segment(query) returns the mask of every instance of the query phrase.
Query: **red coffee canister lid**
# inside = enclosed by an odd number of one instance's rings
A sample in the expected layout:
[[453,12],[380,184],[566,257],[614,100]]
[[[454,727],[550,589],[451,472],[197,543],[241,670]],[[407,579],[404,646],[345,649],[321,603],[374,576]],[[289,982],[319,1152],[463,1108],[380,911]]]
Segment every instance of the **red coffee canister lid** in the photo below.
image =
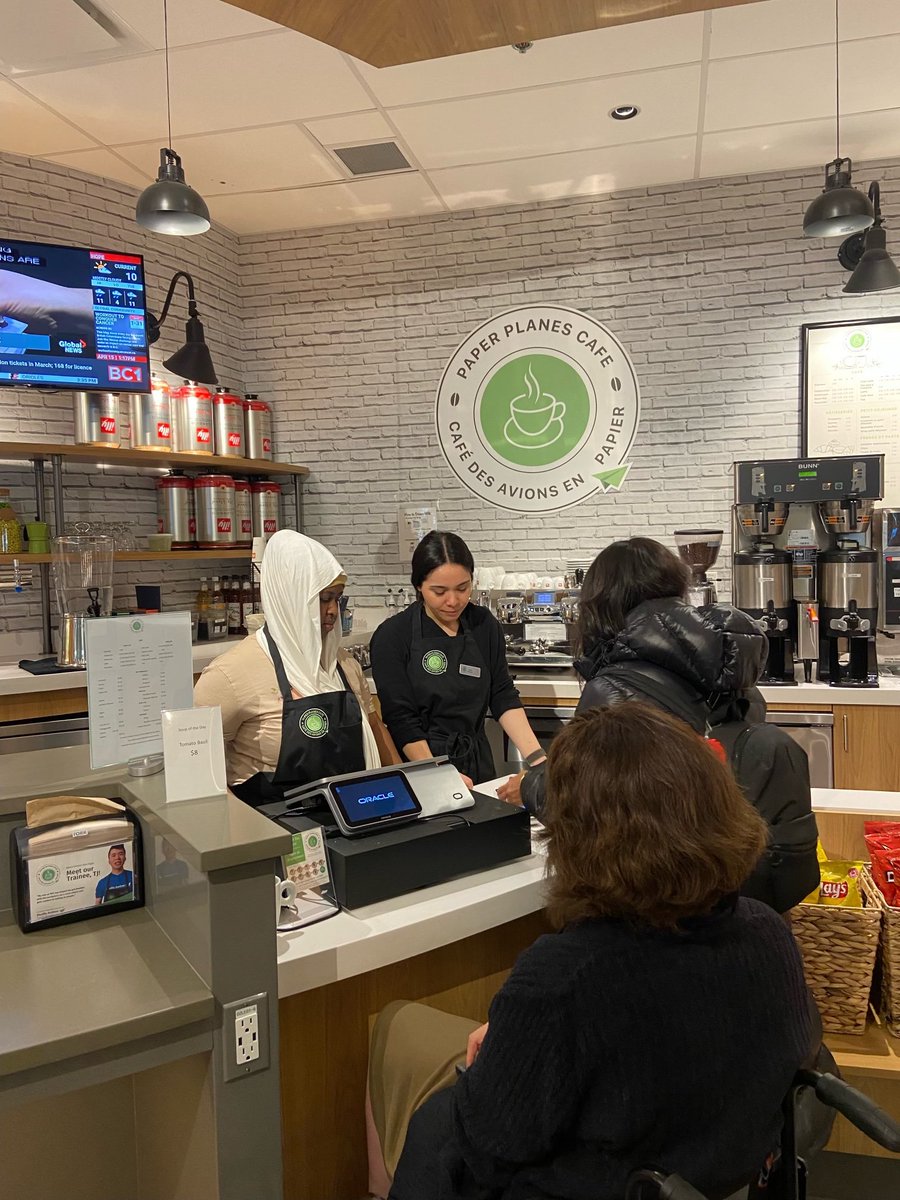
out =
[[234,482],[235,489],[249,492],[251,488],[249,481],[241,479],[235,479]]
[[194,481],[194,487],[222,487],[228,489],[233,489],[235,485],[232,477],[226,475],[214,474],[197,476]]
[[173,476],[175,475],[161,478],[157,482],[157,488],[173,488],[192,489],[194,485],[190,478],[183,476]]
[[242,403],[240,397],[224,388],[219,388],[213,398],[214,404],[241,405]]
[[271,408],[266,402],[260,401],[254,397],[246,397],[243,403],[243,407],[244,411],[248,411],[271,412]]
[[264,480],[252,482],[251,491],[260,493],[269,492],[276,492],[280,494],[281,490],[280,485],[271,481]]

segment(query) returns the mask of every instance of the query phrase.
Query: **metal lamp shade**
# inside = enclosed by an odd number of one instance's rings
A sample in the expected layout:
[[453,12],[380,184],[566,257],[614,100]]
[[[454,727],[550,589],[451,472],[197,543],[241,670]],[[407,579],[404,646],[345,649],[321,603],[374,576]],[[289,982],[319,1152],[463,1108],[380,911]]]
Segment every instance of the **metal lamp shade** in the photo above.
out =
[[803,233],[809,237],[829,237],[844,236],[865,230],[873,224],[875,217],[873,202],[866,195],[851,186],[851,176],[852,164],[850,159],[836,159],[825,167],[826,177],[824,190],[807,208],[803,223]]
[[139,224],[156,233],[178,236],[189,236],[206,232],[210,227],[210,216],[208,208],[202,197],[186,183],[180,157],[170,150],[161,149],[157,181],[142,192],[136,206],[136,219]]
[[886,249],[886,235],[882,226],[876,225],[867,231],[863,255],[843,289],[844,293],[859,294],[876,292],[900,288],[900,272]]
[[212,385],[218,384],[218,378],[214,368],[210,352],[205,340],[203,325],[196,316],[191,316],[186,324],[186,344],[165,361],[163,365],[174,374],[190,381]]

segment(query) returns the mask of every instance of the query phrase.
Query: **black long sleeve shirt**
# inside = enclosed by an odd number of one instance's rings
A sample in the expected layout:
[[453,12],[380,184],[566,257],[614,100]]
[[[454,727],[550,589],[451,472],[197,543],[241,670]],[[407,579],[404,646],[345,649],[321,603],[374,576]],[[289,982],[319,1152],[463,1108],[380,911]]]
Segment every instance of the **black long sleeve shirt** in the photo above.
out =
[[[428,710],[417,703],[413,695],[408,672],[416,613],[421,609],[424,638],[449,638],[445,631],[428,617],[419,603],[394,615],[381,624],[372,637],[370,647],[372,669],[383,718],[398,748],[420,740],[428,740]],[[495,720],[511,709],[522,707],[518,692],[509,673],[502,629],[490,610],[470,602],[459,619],[472,635],[487,666],[490,687],[488,709]],[[473,733],[481,730],[464,730]]]

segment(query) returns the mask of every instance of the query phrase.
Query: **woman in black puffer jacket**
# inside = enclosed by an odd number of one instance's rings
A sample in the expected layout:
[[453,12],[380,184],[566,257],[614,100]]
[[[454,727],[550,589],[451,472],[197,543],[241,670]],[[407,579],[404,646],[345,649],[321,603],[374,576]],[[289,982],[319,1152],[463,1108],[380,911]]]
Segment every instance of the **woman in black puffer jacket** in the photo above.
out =
[[[655,540],[637,537],[611,544],[591,564],[582,586],[578,633],[581,656],[575,665],[585,682],[577,713],[634,699],[652,702],[688,722],[698,733],[719,740],[746,795],[770,826],[770,846],[743,891],[784,913],[818,886],[817,835],[805,752],[783,731],[765,723],[765,704],[756,686],[767,652],[767,637],[747,614],[724,604],[696,609],[685,601],[690,572],[682,560]],[[521,801],[538,817],[543,804],[544,772],[539,766],[521,778]],[[515,799],[514,787],[506,798]]]

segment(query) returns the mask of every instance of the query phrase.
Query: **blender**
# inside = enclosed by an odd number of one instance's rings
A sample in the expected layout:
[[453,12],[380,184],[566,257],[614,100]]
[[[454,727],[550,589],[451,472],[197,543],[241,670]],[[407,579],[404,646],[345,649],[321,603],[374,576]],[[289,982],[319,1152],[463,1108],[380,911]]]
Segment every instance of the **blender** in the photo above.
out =
[[61,667],[86,667],[85,621],[111,615],[113,587],[114,539],[109,537],[65,536],[53,539],[53,575],[60,618],[57,661]]
[[680,556],[687,564],[691,571],[691,582],[688,589],[688,602],[697,607],[703,607],[717,602],[716,584],[708,578],[706,573],[716,562],[722,544],[723,530],[682,530],[674,532],[675,545]]

